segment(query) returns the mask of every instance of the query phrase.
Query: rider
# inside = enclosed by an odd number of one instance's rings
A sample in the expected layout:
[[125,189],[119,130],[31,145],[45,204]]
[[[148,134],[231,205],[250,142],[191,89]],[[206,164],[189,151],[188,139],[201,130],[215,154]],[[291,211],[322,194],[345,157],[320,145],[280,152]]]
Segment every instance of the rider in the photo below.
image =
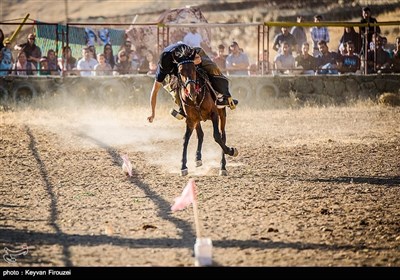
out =
[[[235,105],[238,103],[237,100],[233,100],[229,91],[228,84],[228,79],[223,75],[218,67],[207,55],[202,48],[195,47],[196,55],[194,62],[196,65],[200,65],[207,73],[212,86],[218,94],[216,104],[218,106],[229,106],[231,109],[235,109]],[[166,47],[160,56],[152,89],[150,99],[152,114],[147,118],[150,123],[154,120],[157,95],[160,88],[162,87],[162,83],[165,79],[167,75],[177,75],[178,67],[173,57],[173,53],[181,48],[192,48],[181,42],[177,42]],[[176,91],[173,92],[175,102],[180,106],[179,113],[173,110],[171,114],[178,119],[185,117],[180,98],[176,96]]]

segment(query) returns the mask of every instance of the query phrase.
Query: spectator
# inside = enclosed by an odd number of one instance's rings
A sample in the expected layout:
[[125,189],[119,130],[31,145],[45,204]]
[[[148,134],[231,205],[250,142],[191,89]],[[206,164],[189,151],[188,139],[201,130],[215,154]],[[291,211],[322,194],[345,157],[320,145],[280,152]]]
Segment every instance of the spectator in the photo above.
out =
[[[112,69],[115,65],[115,60],[113,52],[112,45],[110,43],[106,43],[103,48],[103,53],[105,57],[106,63],[108,63],[111,67]],[[98,56],[97,57],[98,59]]]
[[367,74],[374,73],[384,73],[391,72],[390,67],[392,63],[389,53],[384,50],[383,49],[382,41],[382,37],[378,35],[376,42],[375,41],[376,46],[375,49],[371,50],[367,53]]
[[282,52],[277,54],[275,58],[274,59],[274,63],[275,69],[278,73],[283,74],[287,74],[291,73],[295,66],[295,60],[292,54],[290,54],[289,49],[290,48],[288,43],[287,42],[283,42],[281,43],[282,47]]
[[361,61],[359,56],[354,52],[355,48],[355,44],[351,41],[347,41],[344,45],[347,50],[346,54],[342,57],[342,65],[340,69],[341,74],[342,73],[354,73],[359,72],[361,64]]
[[82,57],[77,63],[77,69],[79,72],[80,76],[92,76],[94,75],[93,72],[95,65],[97,65],[98,61],[91,57],[89,47],[84,47],[82,50]]
[[[127,55],[131,55],[130,54],[132,51],[132,43],[129,38],[127,38],[124,43],[120,46],[120,50],[118,51],[124,50]],[[119,62],[119,58],[118,55],[119,54],[115,55],[115,63],[118,63]]]
[[28,61],[27,58],[26,53],[22,50],[20,50],[17,56],[17,60],[13,66],[11,74],[20,76],[33,75],[36,73],[36,69],[37,69],[33,63]]
[[330,52],[326,42],[322,40],[318,42],[318,43],[320,55],[318,56],[316,61],[317,71],[318,74],[338,74],[338,69],[340,69],[342,64],[342,60],[340,55],[338,53],[334,52]]
[[360,34],[355,31],[354,27],[344,27],[344,30],[342,35],[339,41],[339,46],[350,41],[353,43],[354,47],[354,53],[359,54],[360,54],[361,48],[361,38]]
[[94,75],[97,76],[108,76],[112,75],[112,69],[111,65],[106,62],[105,54],[103,53],[101,53],[97,55],[97,60],[98,62],[99,63],[94,66]]
[[14,61],[11,48],[11,42],[9,38],[5,38],[4,41],[4,46],[0,51],[1,53],[2,51],[2,69],[12,69],[12,68]]
[[3,53],[4,52],[0,51],[0,76],[6,76],[10,74],[10,70],[9,65],[8,65],[5,63],[3,63],[4,58],[3,57]]
[[292,50],[296,50],[297,43],[295,38],[289,31],[287,27],[281,27],[281,33],[276,35],[274,39],[273,45],[273,49],[279,53],[281,52],[282,42],[286,42],[288,44],[289,48],[289,53],[292,54]]
[[[296,41],[296,50],[297,54],[300,54],[302,52],[302,48],[303,44],[307,42],[307,36],[304,27],[300,26],[293,26],[290,32],[294,37]],[[304,19],[303,16],[299,15],[298,17],[297,15],[297,22],[299,23],[303,22]]]
[[201,35],[197,32],[197,28],[195,27],[190,27],[189,29],[190,31],[185,35],[183,39],[183,43],[192,47],[201,47],[201,44],[203,40]]
[[300,54],[295,58],[295,66],[298,70],[298,68],[302,69],[301,74],[314,74],[314,73],[316,66],[316,58],[309,53],[310,47],[308,42],[304,42],[302,46],[302,50]]
[[225,55],[225,46],[222,44],[221,43],[218,47],[218,52],[217,56],[214,57],[213,60],[217,65],[219,69],[220,69],[222,73],[226,74],[226,61],[227,55]]
[[393,51],[392,65],[391,68],[395,73],[400,73],[400,37],[397,37],[396,40],[396,47]]
[[118,61],[115,65],[113,70],[113,74],[114,76],[131,74],[133,73],[132,64],[129,60],[128,58],[129,54],[124,50],[120,50],[118,54]]
[[231,53],[227,56],[226,60],[226,64],[227,74],[230,75],[248,75],[249,60],[247,55],[243,52],[240,51],[240,47],[236,41],[234,41],[230,46]]
[[19,51],[21,50],[25,52],[26,57],[28,61],[33,63],[35,66],[39,64],[42,54],[40,47],[35,44],[35,40],[36,36],[32,33],[28,35],[28,37],[27,42],[19,45],[15,45],[14,49]]
[[5,37],[4,33],[2,29],[0,29],[0,50],[2,50],[5,45],[4,43]]
[[[362,37],[362,53],[364,53],[364,47],[366,42],[368,47],[369,46],[371,41],[372,41],[372,34],[375,33],[381,34],[381,30],[379,26],[373,26],[369,27],[360,27],[360,34]],[[368,7],[364,7],[362,10],[362,18],[359,23],[368,24],[376,24],[378,23],[377,19],[371,16],[371,9]]]
[[49,70],[48,62],[48,58],[45,56],[41,58],[40,61],[39,66],[40,64],[39,72],[39,76],[43,76],[52,75],[52,73],[50,69]]
[[[328,42],[329,44],[330,38],[328,28],[323,26],[315,26],[310,29],[310,32],[313,43],[313,56],[317,57],[317,56],[321,54],[319,50],[319,44],[317,44],[321,41],[325,41],[327,45]],[[320,15],[315,15],[314,18],[314,23],[318,23],[322,21],[322,16]]]
[[53,49],[49,49],[47,53],[46,61],[48,65],[48,69],[51,71],[51,75],[59,75],[61,70],[59,66],[58,65],[58,61],[56,57],[55,51]]
[[77,65],[77,61],[75,57],[72,56],[72,52],[70,47],[68,46],[64,46],[62,50],[62,54],[61,58],[58,58],[58,65],[64,75],[76,75],[76,72],[72,71],[75,70]]

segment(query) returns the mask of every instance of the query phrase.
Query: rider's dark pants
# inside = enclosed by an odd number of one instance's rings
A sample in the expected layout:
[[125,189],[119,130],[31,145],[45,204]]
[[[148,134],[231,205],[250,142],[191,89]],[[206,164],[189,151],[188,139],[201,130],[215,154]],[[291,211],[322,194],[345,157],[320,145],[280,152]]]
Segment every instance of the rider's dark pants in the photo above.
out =
[[213,87],[217,92],[223,94],[226,98],[231,97],[231,95],[229,91],[229,84],[228,80],[225,76],[221,75],[209,75],[209,78],[211,83]]

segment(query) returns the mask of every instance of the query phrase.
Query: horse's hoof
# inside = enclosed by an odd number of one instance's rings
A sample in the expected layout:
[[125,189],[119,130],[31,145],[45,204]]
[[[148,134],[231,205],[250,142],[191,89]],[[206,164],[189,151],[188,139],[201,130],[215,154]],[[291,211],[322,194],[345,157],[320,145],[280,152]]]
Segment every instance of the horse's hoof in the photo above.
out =
[[227,176],[228,174],[227,170],[220,170],[219,173],[220,176]]
[[232,156],[234,157],[238,156],[238,150],[236,148],[232,148],[233,152]]
[[196,160],[196,167],[198,167],[202,166],[202,160]]
[[185,176],[188,175],[188,169],[183,169],[185,170],[181,170],[181,176]]

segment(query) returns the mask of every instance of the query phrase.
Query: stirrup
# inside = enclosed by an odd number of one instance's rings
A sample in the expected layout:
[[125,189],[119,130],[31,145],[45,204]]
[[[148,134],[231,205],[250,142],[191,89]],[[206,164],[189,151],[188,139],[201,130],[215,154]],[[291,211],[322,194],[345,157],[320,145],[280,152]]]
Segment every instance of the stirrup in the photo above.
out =
[[170,114],[174,117],[179,120],[181,120],[186,117],[179,112],[174,109],[171,109],[170,112]]

